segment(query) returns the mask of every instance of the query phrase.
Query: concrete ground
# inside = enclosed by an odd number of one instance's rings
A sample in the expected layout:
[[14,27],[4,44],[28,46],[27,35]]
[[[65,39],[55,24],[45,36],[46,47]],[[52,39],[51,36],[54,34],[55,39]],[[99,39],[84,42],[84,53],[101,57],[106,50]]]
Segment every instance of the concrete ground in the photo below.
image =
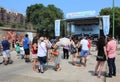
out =
[[[96,59],[97,51],[95,51],[95,47],[92,47],[91,52],[93,54],[88,56],[87,67],[82,66],[82,67],[73,66],[71,63],[71,55],[69,59],[70,60],[64,59],[62,59],[61,66],[62,70],[58,72],[54,71],[54,62],[50,62],[47,64],[46,65],[46,70],[43,74],[35,72],[32,69],[32,63],[25,63],[24,60],[20,59],[18,59],[18,57],[16,55],[15,51],[13,51],[11,52],[13,60],[14,60],[14,63],[12,65],[8,65],[6,66],[2,64],[0,66],[0,82],[120,82],[120,63],[119,65],[120,57],[119,52],[118,50],[117,55],[118,53],[116,61],[117,67],[117,76],[112,78],[107,78],[103,76],[102,77],[100,78],[96,78],[98,77],[94,76],[94,70],[96,63]],[[103,70],[103,75],[106,71],[107,64],[106,62]],[[2,58],[0,55],[0,60],[1,62]],[[79,59],[77,59],[77,62],[79,62]],[[61,53],[62,55],[62,52]]]

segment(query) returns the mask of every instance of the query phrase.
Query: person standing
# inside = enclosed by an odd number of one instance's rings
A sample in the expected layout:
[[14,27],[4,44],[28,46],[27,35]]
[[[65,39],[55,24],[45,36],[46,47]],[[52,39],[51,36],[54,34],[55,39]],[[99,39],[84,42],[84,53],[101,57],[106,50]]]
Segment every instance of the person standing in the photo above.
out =
[[107,43],[107,52],[108,60],[107,60],[109,71],[108,75],[105,76],[108,77],[112,78],[112,76],[116,76],[116,67],[115,63],[116,49],[117,45],[115,40],[113,39],[112,39],[111,35],[108,35],[107,38],[108,42]]
[[7,41],[6,37],[3,37],[2,45],[3,49],[3,54],[2,52],[3,56],[3,59],[4,65],[11,64],[12,64],[13,60],[12,62],[10,51],[10,44],[8,40]]
[[88,46],[89,43],[88,42],[86,38],[87,37],[83,37],[83,38],[80,42],[81,49],[80,58],[80,67],[81,65],[83,57],[84,59],[84,66],[86,67],[87,58],[89,49]]
[[38,41],[39,37],[38,34],[35,34],[35,35],[32,41],[31,49],[33,62],[33,71],[37,71],[37,64],[38,58],[37,54],[38,48]]
[[96,59],[97,63],[95,68],[94,75],[97,75],[99,79],[101,77],[101,73],[105,62],[106,60],[107,54],[106,49],[105,38],[101,36],[98,40],[96,47],[96,51],[97,49],[98,51]]
[[25,53],[25,62],[30,62],[30,41],[28,37],[28,34],[25,34],[25,38],[23,40],[23,46]]
[[76,48],[75,41],[73,37],[71,37],[70,42],[70,50],[72,57],[72,65],[76,65],[76,55],[77,51]]
[[36,71],[37,67],[36,69],[37,59],[37,54],[38,44],[37,46],[38,43],[34,41],[33,42],[31,48],[32,55],[33,61],[33,70]]
[[24,59],[24,55],[25,55],[24,49],[22,43],[20,43],[20,53],[21,59]]
[[19,60],[20,54],[20,47],[19,43],[16,43],[15,49],[17,53],[18,58]]
[[63,57],[64,59],[68,59],[69,57],[69,45],[64,45],[63,48]]
[[54,56],[55,69],[55,71],[60,71],[61,69],[60,65],[61,61],[61,60],[60,47],[62,46],[60,42],[58,36],[56,39],[56,43],[53,47],[55,51],[59,52],[57,56]]
[[52,45],[49,39],[49,37],[44,37],[44,42],[48,45],[48,49],[50,49]]
[[38,60],[40,64],[38,70],[38,72],[44,73],[44,66],[47,61],[47,50],[48,46],[44,41],[44,37],[40,37],[39,41],[38,42],[38,53],[37,51]]
[[[47,61],[49,59],[49,61],[52,61],[52,57],[50,53],[50,50],[52,45],[49,39],[49,37],[44,37],[44,42],[48,45],[47,52]],[[48,58],[50,57],[50,59]]]
[[0,40],[0,57],[2,54],[2,45]]
[[91,42],[90,37],[87,37],[88,43],[88,49],[89,47],[88,55],[91,55],[90,50],[91,46]]

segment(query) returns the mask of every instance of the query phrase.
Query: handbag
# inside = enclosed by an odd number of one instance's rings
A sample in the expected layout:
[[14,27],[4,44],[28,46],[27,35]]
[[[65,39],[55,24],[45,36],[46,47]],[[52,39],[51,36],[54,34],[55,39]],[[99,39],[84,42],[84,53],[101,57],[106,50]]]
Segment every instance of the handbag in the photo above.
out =
[[59,52],[57,51],[52,51],[51,54],[55,55],[53,56],[58,56],[59,54]]
[[97,56],[97,59],[102,60],[106,60],[106,57],[104,56]]
[[73,45],[71,44],[70,48],[70,52],[73,54],[77,52]]

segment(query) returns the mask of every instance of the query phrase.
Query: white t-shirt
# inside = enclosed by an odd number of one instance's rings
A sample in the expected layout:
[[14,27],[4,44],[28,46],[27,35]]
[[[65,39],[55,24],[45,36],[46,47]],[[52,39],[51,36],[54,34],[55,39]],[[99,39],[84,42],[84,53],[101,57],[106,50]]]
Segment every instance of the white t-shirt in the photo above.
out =
[[82,50],[89,50],[88,45],[89,44],[87,40],[86,39],[82,39],[80,42],[80,43],[82,46]]
[[37,55],[38,57],[42,57],[46,56],[47,52],[46,43],[44,42],[38,42],[38,50]]
[[20,47],[20,54],[23,55],[25,54],[24,49],[23,47]]

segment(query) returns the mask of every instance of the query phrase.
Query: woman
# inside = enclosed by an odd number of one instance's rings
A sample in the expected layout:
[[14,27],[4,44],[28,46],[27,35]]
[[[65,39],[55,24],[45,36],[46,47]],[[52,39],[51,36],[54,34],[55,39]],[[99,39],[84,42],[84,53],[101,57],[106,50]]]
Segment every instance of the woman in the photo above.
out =
[[38,47],[37,42],[33,42],[32,45],[31,52],[32,52],[33,64],[33,70],[36,71],[36,67],[37,59],[37,51]]
[[[61,60],[61,56],[60,53],[56,56],[54,56],[55,69],[55,71],[60,71],[61,69],[60,64]],[[59,38],[56,38],[56,44],[52,47],[58,52],[60,52],[60,48],[61,44],[59,41]]]
[[97,43],[97,47],[95,48],[98,50],[97,59],[96,57],[97,63],[95,69],[95,70],[94,74],[98,76],[99,79],[101,77],[101,73],[105,62],[106,60],[107,55],[106,50],[105,41],[104,37],[100,37]]
[[44,41],[44,37],[40,37],[39,41],[38,42],[38,53],[37,53],[39,64],[40,62],[40,65],[38,69],[38,72],[44,73],[44,69],[43,69],[45,64],[47,61],[47,47],[48,47],[46,43]]
[[76,46],[74,41],[73,38],[71,38],[70,43],[70,50],[72,57],[72,65],[76,65],[76,55],[77,51],[76,50]]

